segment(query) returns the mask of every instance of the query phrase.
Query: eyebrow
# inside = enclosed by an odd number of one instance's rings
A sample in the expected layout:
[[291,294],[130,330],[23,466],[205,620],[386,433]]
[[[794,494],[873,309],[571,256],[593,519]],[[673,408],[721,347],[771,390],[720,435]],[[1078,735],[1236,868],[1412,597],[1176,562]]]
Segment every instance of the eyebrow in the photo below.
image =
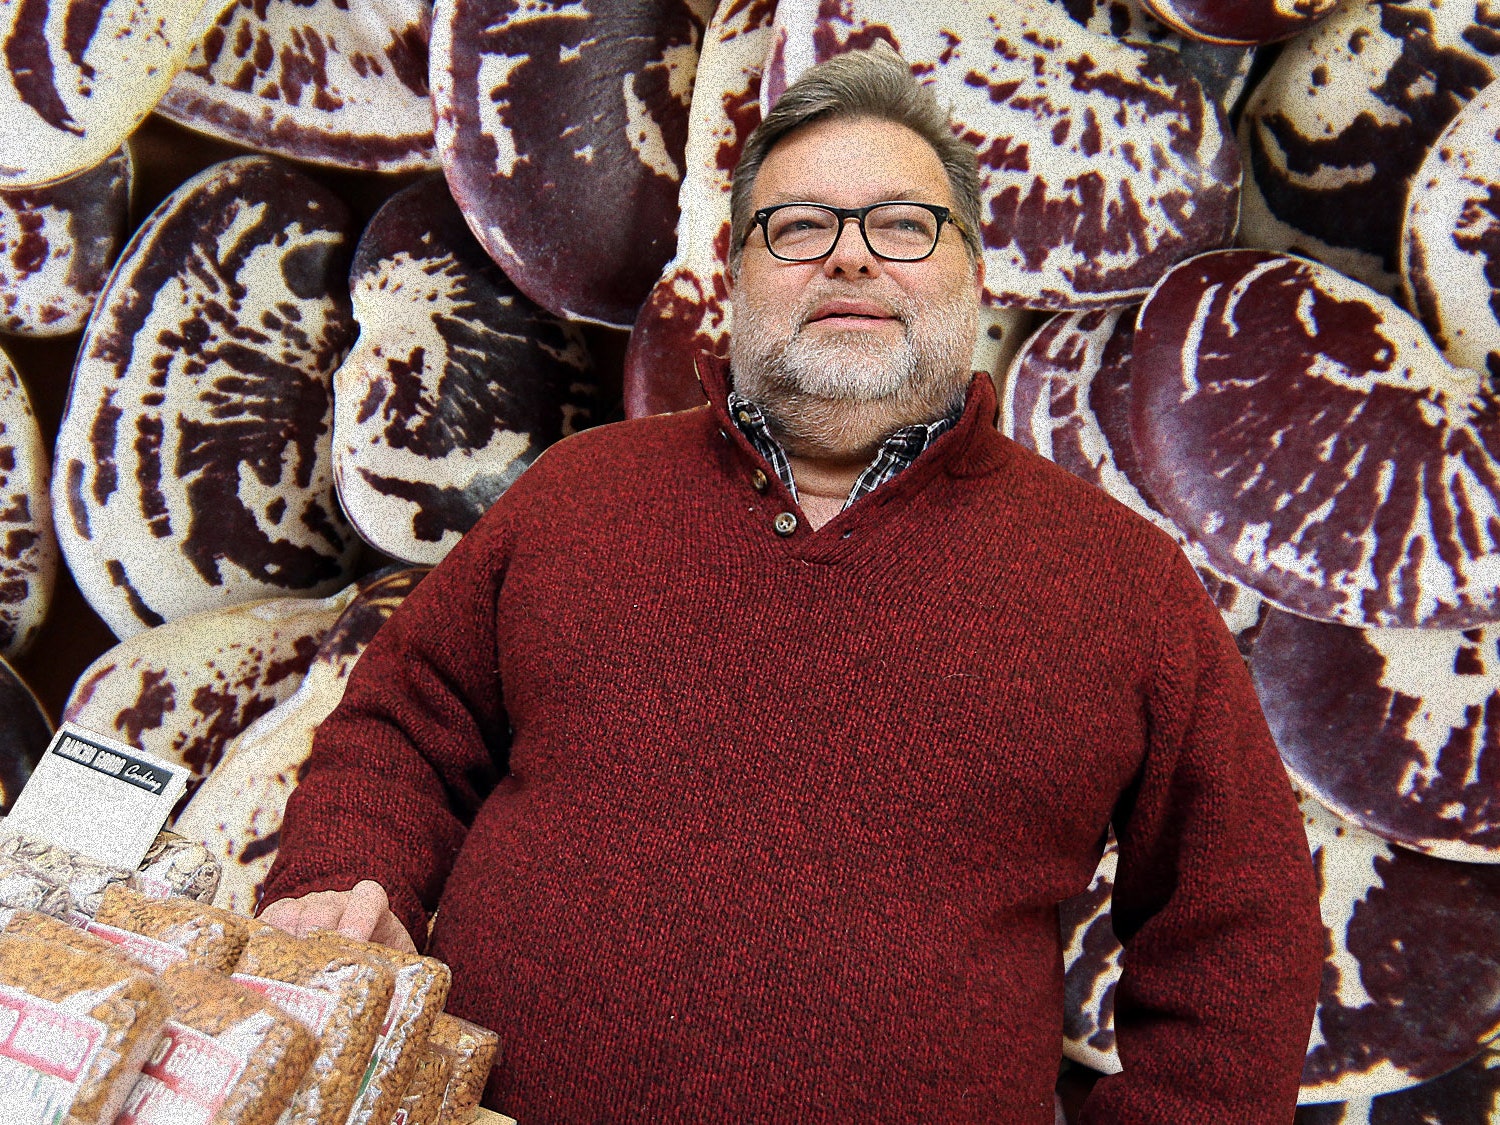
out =
[[[901,189],[895,192],[886,194],[875,202],[898,202],[902,201],[921,202],[940,202],[934,199],[924,199],[920,190]],[[819,201],[809,198],[804,194],[782,192],[773,194],[764,205],[766,206],[797,202],[818,203]]]

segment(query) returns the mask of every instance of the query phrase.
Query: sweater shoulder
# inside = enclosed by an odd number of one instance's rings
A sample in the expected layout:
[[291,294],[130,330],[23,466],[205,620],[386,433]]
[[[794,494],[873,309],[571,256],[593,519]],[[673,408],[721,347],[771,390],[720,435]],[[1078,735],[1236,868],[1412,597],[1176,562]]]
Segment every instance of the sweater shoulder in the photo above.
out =
[[1001,438],[1012,446],[1016,471],[1029,495],[1053,514],[1044,525],[1049,542],[1060,555],[1058,565],[1071,565],[1076,573],[1097,572],[1105,584],[1125,593],[1141,615],[1139,623],[1159,643],[1174,636],[1192,634],[1202,644],[1210,634],[1218,639],[1212,643],[1233,643],[1204,579],[1177,540],[1159,523],[1095,485],[1008,438]]
[[517,481],[510,491],[521,490],[521,495],[537,490],[576,489],[579,483],[595,479],[627,479],[642,473],[659,475],[706,444],[708,437],[717,434],[717,426],[707,406],[677,412],[612,422],[582,430],[550,446]]
[[707,406],[694,409],[608,423],[577,432],[549,446],[502,495],[489,512],[510,522],[535,517],[552,526],[561,512],[597,518],[659,493],[683,473],[685,464],[704,465],[712,451],[711,440],[717,440],[718,426]]
[[1158,568],[1181,556],[1180,546],[1162,527],[1099,487],[997,432],[995,438],[1005,445],[1005,475],[1017,495],[1047,534],[1074,549],[1094,542]]

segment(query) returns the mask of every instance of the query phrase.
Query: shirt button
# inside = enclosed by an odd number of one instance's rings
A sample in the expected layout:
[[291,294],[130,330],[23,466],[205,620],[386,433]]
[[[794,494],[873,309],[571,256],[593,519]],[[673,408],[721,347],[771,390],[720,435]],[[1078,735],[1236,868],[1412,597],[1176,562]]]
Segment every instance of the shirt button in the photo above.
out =
[[782,512],[776,516],[773,522],[773,527],[777,534],[786,537],[792,535],[797,527],[797,518],[790,512]]
[[738,420],[742,423],[749,424],[753,421],[748,411],[741,409],[737,414]]
[[753,471],[750,479],[753,487],[758,493],[763,493],[767,490],[769,482],[766,474],[763,470],[757,469]]

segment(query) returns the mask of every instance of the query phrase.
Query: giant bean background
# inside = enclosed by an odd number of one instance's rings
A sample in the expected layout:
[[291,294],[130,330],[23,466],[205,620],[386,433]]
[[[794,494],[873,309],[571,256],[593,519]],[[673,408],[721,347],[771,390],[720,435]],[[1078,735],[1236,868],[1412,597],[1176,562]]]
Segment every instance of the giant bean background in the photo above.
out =
[[[1303,1078],[1302,1125],[1477,1125],[1500,1121],[1500,330],[1500,11],[1486,0],[587,0],[567,5],[511,0],[162,0],[148,25],[115,0],[0,0],[0,342],[28,395],[45,450],[37,466],[15,424],[0,431],[0,649],[21,650],[0,674],[0,795],[10,800],[47,725],[68,715],[190,764],[202,785],[177,821],[231,868],[222,905],[252,910],[298,764],[374,628],[546,445],[584,426],[700,402],[685,350],[727,342],[728,181],[745,136],[788,83],[817,60],[882,41],[897,46],[979,152],[987,299],[973,364],[998,384],[1003,432],[1123,501],[1179,541],[1238,639],[1300,801],[1321,883],[1329,960]],[[1068,1001],[1061,1094],[1071,1113],[1098,1072],[1115,1068],[1111,994],[1120,955],[1108,923],[1112,850],[1089,891],[1062,910]],[[46,585],[37,510],[56,512],[63,560],[39,626],[16,607]],[[53,472],[51,505],[25,474]]]

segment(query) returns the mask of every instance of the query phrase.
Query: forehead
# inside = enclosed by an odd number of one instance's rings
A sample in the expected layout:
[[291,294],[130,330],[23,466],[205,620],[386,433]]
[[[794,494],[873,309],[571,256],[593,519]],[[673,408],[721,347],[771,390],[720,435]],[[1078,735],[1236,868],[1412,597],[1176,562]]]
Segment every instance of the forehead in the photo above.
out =
[[778,141],[764,160],[752,190],[752,207],[799,200],[827,203],[838,206],[859,206],[888,199],[903,198],[952,206],[948,179],[936,151],[914,131],[897,123],[867,116],[812,122],[793,131]]

